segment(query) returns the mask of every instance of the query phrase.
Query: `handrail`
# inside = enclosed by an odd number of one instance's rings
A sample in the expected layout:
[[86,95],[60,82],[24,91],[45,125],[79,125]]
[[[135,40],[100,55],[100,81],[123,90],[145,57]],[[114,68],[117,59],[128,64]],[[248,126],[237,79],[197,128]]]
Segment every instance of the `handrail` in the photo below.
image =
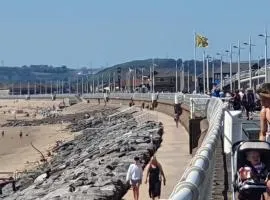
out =
[[[259,78],[261,78],[265,77],[265,71],[264,66],[259,69],[252,69],[251,73],[252,75],[252,80]],[[249,79],[250,73],[249,75],[249,70],[244,70],[246,71],[241,71],[240,74],[240,80],[241,82],[246,81],[250,80]],[[231,80],[232,80],[233,83],[234,81],[238,80],[238,73],[237,73],[232,76],[232,77],[225,80],[223,80],[223,86],[229,85]],[[269,70],[270,68],[269,64],[267,67],[267,70]],[[216,85],[219,87],[220,85],[221,84]]]
[[210,98],[207,107],[207,117],[209,124],[208,132],[201,146],[193,158],[190,166],[186,170],[183,176],[175,187],[169,198],[171,200],[199,200],[210,199],[212,190],[211,185],[212,180],[213,176],[213,170],[215,163],[215,155],[217,143],[220,136],[223,130],[222,127],[222,120],[223,122],[225,104],[221,100],[217,98]]

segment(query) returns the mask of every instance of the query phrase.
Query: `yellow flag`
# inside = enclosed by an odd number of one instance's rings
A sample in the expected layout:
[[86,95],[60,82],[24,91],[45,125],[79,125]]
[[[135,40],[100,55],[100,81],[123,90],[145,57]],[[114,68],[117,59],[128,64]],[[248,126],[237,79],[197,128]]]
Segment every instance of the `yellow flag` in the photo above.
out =
[[202,48],[207,47],[208,47],[208,38],[205,37],[200,35],[196,35],[196,47],[204,47]]

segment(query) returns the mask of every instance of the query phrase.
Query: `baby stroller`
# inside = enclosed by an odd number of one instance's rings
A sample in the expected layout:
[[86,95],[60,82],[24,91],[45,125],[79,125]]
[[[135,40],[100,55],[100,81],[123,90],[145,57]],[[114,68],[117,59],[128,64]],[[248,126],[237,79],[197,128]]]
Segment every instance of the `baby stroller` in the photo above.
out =
[[[266,190],[266,184],[263,182],[257,183],[250,183],[248,182],[243,184],[239,176],[239,170],[240,168],[245,166],[248,162],[246,159],[246,152],[251,150],[255,150],[259,152],[260,153],[261,163],[262,161],[265,165],[265,169],[270,169],[270,144],[267,142],[255,140],[250,140],[252,141],[240,141],[234,144],[232,148],[231,168],[232,172],[233,195],[233,200],[237,199],[236,198],[236,194],[238,194],[237,196],[239,199],[239,194],[244,193],[249,194],[250,199],[255,200],[260,200],[263,195],[262,194],[267,191]],[[254,198],[257,197],[259,198]]]

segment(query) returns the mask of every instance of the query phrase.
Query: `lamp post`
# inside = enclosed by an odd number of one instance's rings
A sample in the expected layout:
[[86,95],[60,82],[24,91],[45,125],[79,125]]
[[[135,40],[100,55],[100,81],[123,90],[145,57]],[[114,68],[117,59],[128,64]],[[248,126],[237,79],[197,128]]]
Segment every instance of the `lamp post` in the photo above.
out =
[[93,69],[92,72],[92,92],[94,95],[95,91],[95,80],[93,72]]
[[202,75],[203,79],[203,94],[205,94],[205,50],[203,53],[203,77]]
[[113,72],[113,90],[115,93],[115,85],[116,87],[115,80],[115,72]]
[[153,93],[155,93],[155,79],[154,70],[154,59],[152,59],[153,64],[152,62],[153,65],[152,68],[153,66],[152,71],[153,69],[153,82],[152,80],[153,86]]
[[229,71],[230,77],[230,90],[232,93],[232,46],[230,43],[230,50],[226,50],[225,52],[229,53],[230,57],[230,67]]
[[258,65],[257,74],[258,78],[257,79],[257,84],[258,86],[260,81],[259,80],[259,75],[260,63],[260,59],[264,57],[261,56],[258,56]]
[[52,91],[53,87],[53,83],[51,79],[50,84],[51,82],[51,96],[53,93],[53,89]]
[[64,81],[62,79],[62,95],[64,92]]
[[41,85],[42,84],[40,79],[39,86],[39,94],[42,94],[42,90]]
[[141,79],[141,84],[143,87],[143,82],[144,84],[143,79],[143,72],[144,68],[141,68],[141,74],[142,72]]
[[45,94],[47,94],[47,83],[45,79]]
[[28,87],[27,91],[28,97],[30,94],[30,84],[28,80],[27,89]]
[[89,78],[88,74],[86,75],[87,79],[86,84],[86,89],[88,95],[89,93]]
[[36,85],[36,81],[34,84],[34,94],[36,95],[37,88]]
[[265,29],[265,34],[260,34],[257,36],[264,37],[265,41],[265,64],[264,68],[265,74],[265,83],[269,82],[268,81],[267,74],[267,55],[268,41],[269,36],[270,37],[267,33],[267,29]]
[[223,87],[223,60],[222,59],[223,55],[219,53],[215,54],[220,56],[220,89],[224,88]]
[[68,79],[69,87],[69,94],[71,94],[71,87],[70,78]]
[[21,82],[20,83],[20,97],[22,95],[22,91]]
[[104,89],[103,80],[103,72],[102,75],[102,94],[103,92],[103,87]]
[[252,46],[256,46],[255,45],[251,43],[251,36],[249,36],[249,42],[248,43],[246,42],[242,44],[250,46],[249,47],[249,86],[251,89],[252,85],[252,76],[251,61],[251,54]]
[[12,95],[14,95],[14,83],[12,83]]
[[76,88],[77,92],[76,92],[78,96],[79,92],[79,76],[77,76],[77,84]]
[[208,54],[206,57],[206,73],[207,83],[206,90],[207,88],[207,93],[209,93],[210,89],[209,85],[210,87],[209,80],[209,59],[211,59],[211,58]]
[[241,78],[240,75],[241,71],[240,64],[240,57],[241,49],[245,49],[243,48],[241,48],[239,39],[238,42],[238,46],[233,46],[233,48],[237,48],[238,50],[238,71],[237,69],[238,73],[238,89],[242,88],[241,87],[241,85],[240,78]]
[[180,91],[181,93],[185,88],[185,76],[184,72],[185,74],[185,69],[184,62],[182,62],[181,73],[182,71],[181,75],[182,75],[180,78],[181,81],[179,82],[181,83],[180,86],[181,84]]
[[154,63],[154,59],[152,59],[153,65],[153,93],[155,93],[155,67],[157,66],[159,66]]
[[111,83],[110,85],[111,81],[111,74],[112,73],[108,72],[109,73],[109,77],[108,86],[110,92],[111,90]]

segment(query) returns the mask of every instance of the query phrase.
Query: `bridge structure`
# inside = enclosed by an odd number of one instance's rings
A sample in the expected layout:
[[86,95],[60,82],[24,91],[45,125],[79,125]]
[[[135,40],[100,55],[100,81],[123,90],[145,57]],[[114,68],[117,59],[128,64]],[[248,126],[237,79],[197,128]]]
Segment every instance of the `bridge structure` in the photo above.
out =
[[[139,104],[143,102],[150,103],[156,100],[158,101],[157,109],[164,113],[169,112],[173,115],[173,108],[175,103],[180,102],[183,109],[189,116],[185,119],[181,120],[182,125],[184,126],[189,134],[190,152],[192,157],[184,172],[179,180],[174,187],[167,199],[174,200],[185,200],[228,199],[231,194],[232,188],[230,170],[230,155],[231,151],[230,147],[233,141],[240,140],[243,134],[248,138],[254,133],[258,135],[259,129],[257,121],[248,122],[240,117],[239,113],[236,114],[229,110],[227,99],[222,99],[199,94],[165,93],[156,94],[152,93],[111,93],[109,96],[110,100],[125,105],[132,100]],[[68,98],[78,100],[90,100],[102,99],[108,96],[102,93],[83,94],[81,97],[74,94],[63,94],[55,98]],[[195,136],[193,132],[199,123],[193,123],[197,120],[206,120],[208,123],[207,131],[200,144],[194,140]],[[52,96],[48,95],[31,95],[31,98],[49,98]],[[8,99],[21,98],[25,98],[22,96],[0,96],[0,98]],[[235,135],[240,135],[237,139],[232,139]],[[185,167],[179,165],[175,167]]]
[[[265,82],[265,76],[267,76],[267,80],[270,80],[270,65],[267,65],[266,69],[265,71],[265,67],[255,70],[253,70],[252,69],[251,74],[249,70],[243,71],[240,72],[240,88],[238,88],[238,86],[239,74],[237,73],[235,74],[231,77],[226,78],[222,83],[222,87],[229,88],[228,86],[232,83],[232,87],[233,89],[248,88],[257,88],[255,87]],[[221,87],[221,83],[220,83],[216,86]],[[250,86],[250,82],[251,80],[251,84]],[[251,79],[250,77],[251,75]]]

